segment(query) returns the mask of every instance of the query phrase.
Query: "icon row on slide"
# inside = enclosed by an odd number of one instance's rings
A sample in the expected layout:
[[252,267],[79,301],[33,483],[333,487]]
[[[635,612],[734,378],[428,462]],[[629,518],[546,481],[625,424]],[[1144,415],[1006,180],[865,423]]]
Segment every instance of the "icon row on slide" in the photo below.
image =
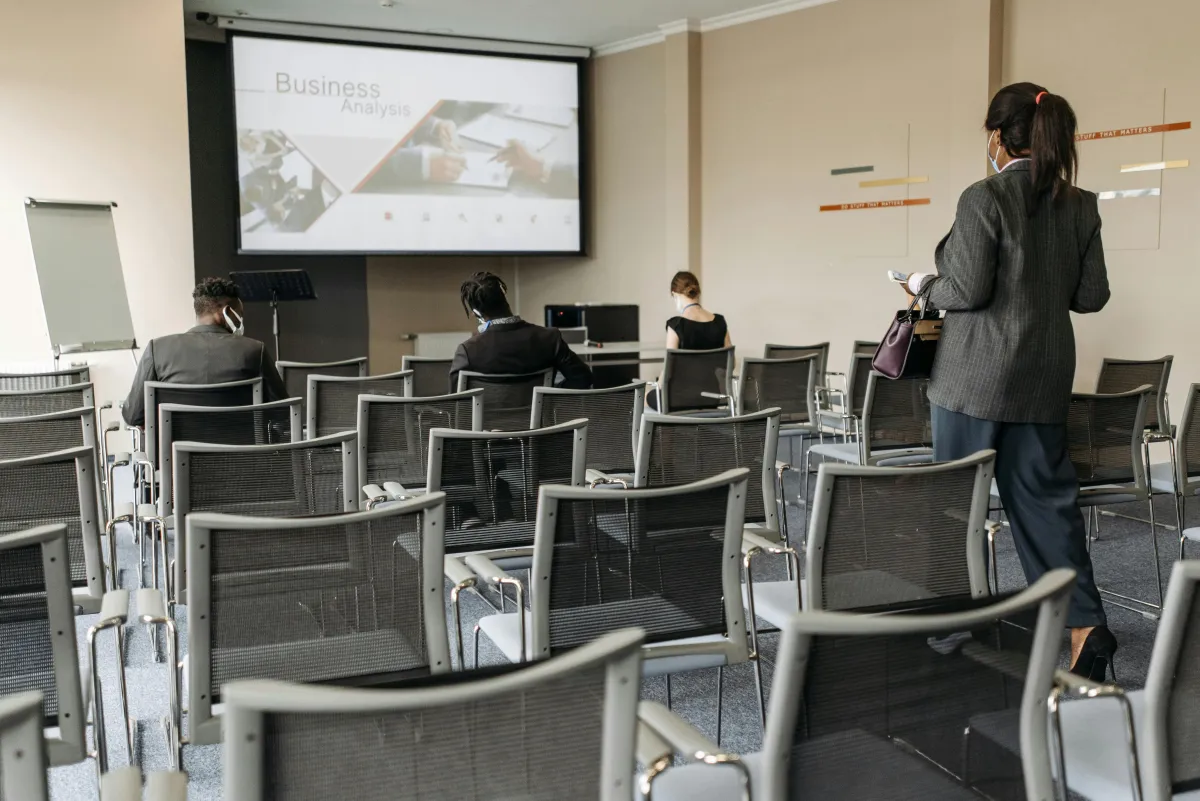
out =
[[[513,213],[474,213],[470,215],[464,212],[460,212],[456,214],[436,215],[441,219],[456,219],[459,223],[484,222],[492,222],[500,224],[524,222],[527,218],[529,224],[550,224],[553,220],[553,215],[548,215]],[[429,211],[421,212],[421,222],[430,223],[435,221],[435,215]],[[383,211],[383,220],[390,222],[397,220],[397,215],[390,211]],[[574,215],[567,214],[562,216],[562,224],[571,225],[574,221]]]

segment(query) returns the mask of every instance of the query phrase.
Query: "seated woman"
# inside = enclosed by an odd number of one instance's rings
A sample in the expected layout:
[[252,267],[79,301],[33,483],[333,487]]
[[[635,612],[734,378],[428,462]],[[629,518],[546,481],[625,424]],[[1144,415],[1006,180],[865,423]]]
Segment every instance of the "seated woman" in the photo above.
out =
[[[703,308],[700,303],[700,286],[697,277],[689,271],[679,271],[673,277],[670,289],[678,315],[667,320],[666,349],[697,350],[711,350],[732,346],[726,320],[722,315],[713,313]],[[658,409],[658,391],[653,391],[648,395],[647,402],[651,409]]]

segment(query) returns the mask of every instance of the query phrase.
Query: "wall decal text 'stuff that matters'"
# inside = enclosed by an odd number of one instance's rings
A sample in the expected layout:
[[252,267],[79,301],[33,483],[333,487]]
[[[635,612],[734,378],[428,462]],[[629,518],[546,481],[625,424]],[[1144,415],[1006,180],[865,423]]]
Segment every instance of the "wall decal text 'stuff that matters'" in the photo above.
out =
[[928,205],[932,202],[930,198],[909,199],[874,201],[825,205],[820,206],[820,211],[824,212],[877,209],[884,208]]

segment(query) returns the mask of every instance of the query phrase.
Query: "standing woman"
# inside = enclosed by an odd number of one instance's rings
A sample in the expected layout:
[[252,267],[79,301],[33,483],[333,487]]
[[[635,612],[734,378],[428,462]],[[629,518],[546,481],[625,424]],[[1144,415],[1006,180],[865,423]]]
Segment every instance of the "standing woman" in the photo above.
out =
[[1076,117],[1067,100],[1029,82],[1002,88],[991,101],[986,122],[988,158],[997,173],[969,187],[960,197],[954,226],[936,249],[937,276],[915,275],[909,279],[909,291],[928,291],[930,304],[947,312],[929,391],[932,404],[935,460],[954,460],[986,448],[997,450],[996,479],[1026,578],[1031,584],[1050,569],[1071,568],[1078,573],[1066,624],[1071,628],[1071,671],[1095,680],[1104,680],[1117,647],[1095,583],[1078,496],[1078,476],[1069,458],[1066,427],[1076,361],[1071,313],[1098,313],[1110,298],[1095,194],[1073,186],[1077,170]]

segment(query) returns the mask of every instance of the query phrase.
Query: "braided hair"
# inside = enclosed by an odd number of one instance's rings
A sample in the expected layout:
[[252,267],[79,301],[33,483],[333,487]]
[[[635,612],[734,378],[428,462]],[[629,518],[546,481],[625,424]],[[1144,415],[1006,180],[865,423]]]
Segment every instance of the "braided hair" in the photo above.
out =
[[477,313],[486,320],[513,316],[507,297],[507,287],[504,281],[498,276],[489,272],[477,272],[462,284],[460,290],[460,298],[465,311],[469,317]]

